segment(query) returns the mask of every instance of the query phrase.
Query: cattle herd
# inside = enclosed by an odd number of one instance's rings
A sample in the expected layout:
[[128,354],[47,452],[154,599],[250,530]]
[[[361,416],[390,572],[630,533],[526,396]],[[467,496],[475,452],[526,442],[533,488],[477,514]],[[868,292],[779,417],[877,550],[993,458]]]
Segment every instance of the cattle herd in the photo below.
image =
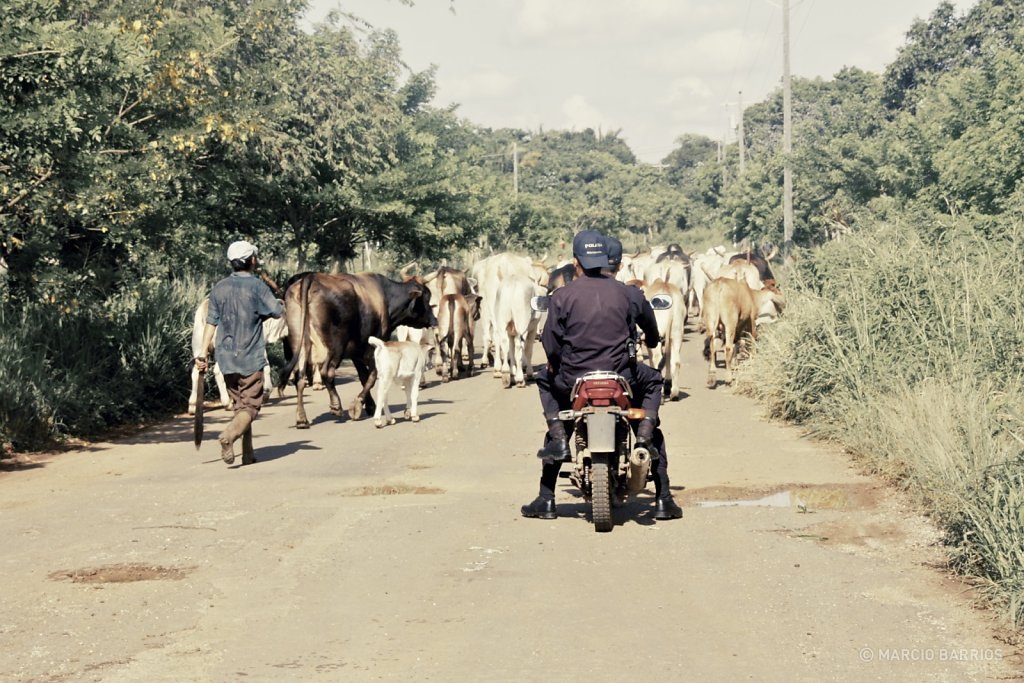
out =
[[[347,358],[357,370],[361,389],[347,410],[352,420],[372,412],[378,428],[395,422],[387,408],[387,392],[396,382],[404,385],[407,398],[405,417],[418,422],[416,401],[427,368],[432,366],[443,382],[473,374],[476,351],[480,352],[481,366],[502,380],[503,387],[524,386],[533,373],[532,349],[545,315],[532,309],[531,300],[570,282],[576,275],[571,263],[563,262],[551,267],[528,257],[505,252],[479,259],[465,271],[443,266],[425,275],[408,274],[415,264],[402,268],[398,281],[377,273],[344,274],[302,273],[291,278],[280,291],[286,311],[281,320],[266,320],[263,331],[268,344],[283,338],[287,363],[279,374],[278,390],[294,380],[297,392],[296,427],[309,427],[303,397],[305,388],[321,378],[330,398],[330,412],[342,415],[342,403],[333,382],[340,362]],[[780,315],[784,302],[769,264],[775,253],[758,249],[731,252],[720,246],[701,253],[688,253],[675,244],[624,257],[615,277],[628,285],[640,287],[649,300],[656,296],[669,297],[673,305],[655,312],[661,337],[646,361],[663,372],[666,399],[676,399],[680,390],[683,334],[690,316],[697,316],[697,331],[704,334],[704,354],[708,364],[708,388],[716,387],[717,347],[723,347],[727,382],[731,382],[737,352],[746,334],[756,340],[757,325]],[[204,300],[194,317],[193,355],[197,355],[208,304]],[[228,397],[215,367],[224,407]],[[196,396],[189,399],[189,413],[194,412]],[[376,401],[369,393],[377,383]],[[265,386],[270,388],[269,367]]]

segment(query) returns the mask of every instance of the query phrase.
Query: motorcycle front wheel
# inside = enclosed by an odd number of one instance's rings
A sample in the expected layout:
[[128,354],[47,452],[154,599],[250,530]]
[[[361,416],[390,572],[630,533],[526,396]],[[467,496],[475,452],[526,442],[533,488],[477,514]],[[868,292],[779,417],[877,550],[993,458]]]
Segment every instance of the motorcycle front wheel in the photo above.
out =
[[613,454],[593,454],[591,472],[592,496],[592,515],[595,531],[600,532],[611,531],[613,526],[612,515],[612,494],[610,478],[610,464]]

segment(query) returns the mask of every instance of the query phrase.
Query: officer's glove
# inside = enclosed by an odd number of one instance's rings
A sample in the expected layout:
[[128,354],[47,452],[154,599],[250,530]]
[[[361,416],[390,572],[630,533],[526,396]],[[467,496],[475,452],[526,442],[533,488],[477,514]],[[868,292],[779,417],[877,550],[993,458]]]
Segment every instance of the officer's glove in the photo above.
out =
[[655,428],[655,420],[649,417],[646,417],[641,420],[636,432],[636,447],[645,449],[652,452],[654,451],[653,444],[653,439]]

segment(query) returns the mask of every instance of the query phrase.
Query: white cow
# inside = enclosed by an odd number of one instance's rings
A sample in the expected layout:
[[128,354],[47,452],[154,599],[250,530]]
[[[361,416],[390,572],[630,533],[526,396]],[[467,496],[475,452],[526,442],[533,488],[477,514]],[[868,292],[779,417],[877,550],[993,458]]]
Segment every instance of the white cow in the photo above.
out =
[[719,272],[719,276],[744,282],[753,290],[759,290],[764,288],[758,268],[754,265],[746,261],[734,261],[723,266]]
[[[500,376],[498,356],[493,351],[497,339],[505,334],[504,328],[499,326],[495,319],[497,300],[505,279],[514,276],[520,276],[534,283],[541,277],[540,269],[536,269],[532,260],[524,256],[504,252],[490,256],[475,263],[469,270],[470,275],[476,282],[480,299],[480,320],[482,336],[482,356],[481,367],[487,367],[489,354],[491,358],[492,370],[495,376]],[[546,280],[547,272],[542,274]]]
[[[721,269],[727,264],[730,253],[726,251],[724,247],[715,247],[692,257],[691,264],[690,305],[699,313],[702,307],[704,290],[710,282],[719,277]],[[701,317],[698,324],[699,330],[703,332],[703,317]]]
[[533,280],[521,274],[511,274],[502,279],[495,306],[493,321],[496,332],[496,350],[495,359],[496,375],[501,375],[503,386],[510,387],[513,376],[518,387],[525,387],[524,365],[527,377],[533,378],[533,371],[531,359],[539,318],[531,308],[531,300],[533,296],[543,294],[545,290]]
[[[209,301],[206,297],[198,307],[194,315],[192,339],[192,352],[193,358],[199,356],[203,351],[202,344],[208,311]],[[267,344],[275,343],[287,336],[288,328],[283,316],[279,318],[269,318],[263,322],[263,330],[264,338]],[[218,388],[221,404],[226,409],[231,407],[231,401],[223,375],[218,365],[214,363],[212,369]],[[188,414],[194,414],[198,397],[196,391],[196,382],[198,375],[198,370],[193,366],[191,373],[191,389],[188,404]],[[269,396],[270,390],[272,386],[269,361],[264,353],[264,380],[265,396]]]
[[651,364],[660,370],[669,389],[669,398],[675,400],[678,396],[682,381],[682,347],[685,324],[687,320],[687,304],[682,290],[676,285],[659,280],[644,287],[645,296],[649,301],[658,295],[666,295],[672,299],[672,305],[668,308],[654,311],[661,339],[659,344],[651,350]]

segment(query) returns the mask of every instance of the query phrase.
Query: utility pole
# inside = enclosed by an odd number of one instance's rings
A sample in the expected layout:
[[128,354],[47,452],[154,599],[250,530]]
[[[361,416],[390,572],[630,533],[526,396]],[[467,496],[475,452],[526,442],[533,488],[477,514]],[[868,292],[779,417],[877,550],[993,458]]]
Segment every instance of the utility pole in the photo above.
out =
[[784,36],[783,57],[784,61],[783,84],[784,129],[783,134],[784,178],[784,231],[783,256],[787,257],[793,245],[793,210],[791,154],[792,148],[790,53],[790,0],[783,0],[783,32]]
[[514,196],[518,196],[519,184],[518,155],[517,146],[517,142],[514,140],[512,153],[513,159],[513,186]]
[[743,176],[745,168],[745,149],[744,126],[744,113],[742,101],[742,91],[738,92],[738,109],[739,113],[738,124],[739,167],[739,175]]

